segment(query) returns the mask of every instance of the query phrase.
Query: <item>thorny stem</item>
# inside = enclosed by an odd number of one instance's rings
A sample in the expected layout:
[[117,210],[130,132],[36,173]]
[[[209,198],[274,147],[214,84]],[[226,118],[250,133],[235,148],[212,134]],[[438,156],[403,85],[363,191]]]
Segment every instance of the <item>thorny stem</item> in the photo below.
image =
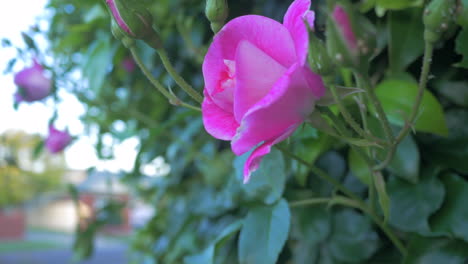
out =
[[310,199],[306,199],[297,201],[289,202],[289,206],[292,207],[298,207],[303,206],[314,205],[323,204],[331,202],[332,198],[308,198]]
[[186,103],[182,101],[173,94],[171,93],[156,79],[153,76],[147,68],[143,63],[136,50],[134,47],[129,48],[134,59],[137,64],[147,78],[153,85],[160,92],[168,99],[170,103],[178,106],[182,106],[193,110],[200,111],[201,111],[201,109],[195,106]]
[[364,78],[362,74],[356,71],[355,76],[358,81],[358,82],[363,86],[359,88],[363,88],[365,90],[367,95],[368,95],[369,99],[374,106],[376,111],[378,115],[378,118],[382,126],[387,139],[389,142],[393,143],[394,139],[394,136],[391,128],[390,123],[386,115],[380,102],[375,93],[374,89],[372,89],[370,85],[368,79]]
[[180,76],[174,68],[168,57],[167,52],[163,49],[158,49],[157,51],[164,66],[168,72],[177,84],[191,97],[199,103],[202,103],[203,99],[203,97],[189,84]]
[[393,158],[397,147],[400,142],[406,137],[413,125],[417,116],[423,97],[427,84],[432,58],[433,50],[433,44],[427,41],[425,43],[425,51],[424,53],[422,69],[419,82],[419,86],[417,95],[416,100],[413,106],[409,117],[404,126],[395,139],[392,146],[389,151],[384,161],[379,164],[373,168],[375,171],[381,170],[387,166]]

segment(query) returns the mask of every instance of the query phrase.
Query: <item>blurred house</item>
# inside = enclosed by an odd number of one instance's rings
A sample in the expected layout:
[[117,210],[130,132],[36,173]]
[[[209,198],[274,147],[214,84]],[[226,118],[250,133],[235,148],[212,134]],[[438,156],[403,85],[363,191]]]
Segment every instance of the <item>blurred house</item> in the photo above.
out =
[[65,192],[44,195],[30,206],[27,217],[28,226],[66,232],[73,232],[78,224],[82,224],[90,221],[99,216],[100,209],[110,201],[124,204],[116,218],[111,220],[111,224],[105,226],[103,231],[114,233],[126,233],[130,232],[130,212],[129,203],[130,197],[128,191],[124,185],[120,183],[118,174],[102,171],[93,171],[88,174],[86,171],[68,171],[65,175],[64,179],[66,184],[72,184],[76,186],[79,192],[79,201],[77,206],[69,194]]

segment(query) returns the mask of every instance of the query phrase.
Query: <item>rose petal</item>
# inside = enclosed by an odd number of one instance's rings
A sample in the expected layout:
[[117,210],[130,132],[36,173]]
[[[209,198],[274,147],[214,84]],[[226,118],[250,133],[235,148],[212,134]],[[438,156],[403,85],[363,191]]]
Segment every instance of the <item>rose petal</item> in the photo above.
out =
[[214,103],[210,96],[205,92],[205,96],[204,100],[202,104],[202,114],[204,126],[207,132],[214,137],[223,140],[231,140],[235,134],[236,130],[239,126],[231,112],[226,111]]
[[236,85],[234,107],[234,112],[236,120],[240,122],[247,111],[268,93],[275,83],[284,73],[287,69],[273,59],[248,41],[243,41],[238,44],[236,59]]
[[251,173],[255,171],[259,166],[262,158],[270,152],[273,145],[278,143],[290,136],[294,131],[297,127],[297,125],[293,125],[284,133],[275,139],[269,140],[265,142],[253,151],[249,157],[244,165],[243,174],[243,182],[246,183],[250,180]]
[[264,98],[252,107],[245,115],[231,143],[232,150],[236,155],[240,155],[246,152],[261,142],[277,137],[285,132],[290,126],[302,123],[308,114],[313,110],[314,104],[314,96],[310,87],[304,76],[303,67],[298,64],[294,64],[278,81]]
[[233,107],[233,94],[229,93],[215,93],[218,89],[222,76],[226,69],[225,60],[234,61],[239,43],[244,40],[248,41],[271,57],[280,64],[288,68],[297,61],[295,50],[294,43],[289,32],[283,25],[276,21],[266,17],[254,15],[248,15],[233,19],[224,26],[218,34],[214,37],[213,42],[210,46],[204,60],[203,67],[203,72],[205,84],[205,88],[211,96],[213,101],[219,106],[227,111],[232,111]]
[[301,65],[305,64],[307,58],[308,46],[308,32],[304,21],[305,19],[312,28],[315,17],[314,12],[310,10],[311,2],[310,0],[296,0],[291,4],[286,13],[284,17],[283,24],[289,31],[293,39],[297,56],[299,61],[300,61]]

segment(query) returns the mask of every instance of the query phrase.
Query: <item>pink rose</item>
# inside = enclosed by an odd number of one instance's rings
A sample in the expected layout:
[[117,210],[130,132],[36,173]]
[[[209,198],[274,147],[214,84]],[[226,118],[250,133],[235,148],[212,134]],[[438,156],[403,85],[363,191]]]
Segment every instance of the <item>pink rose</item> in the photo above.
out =
[[241,155],[256,147],[248,159],[244,167],[244,182],[248,181],[251,173],[258,167],[262,157],[270,152],[271,146],[289,137],[313,110],[315,101],[324,94],[325,89],[320,77],[312,72],[306,64],[308,49],[308,33],[304,20],[313,26],[314,14],[310,9],[310,0],[295,0],[286,13],[283,24],[264,16],[249,15],[236,18],[227,23],[214,38],[203,63],[203,72],[205,83],[204,98],[202,109],[204,125],[207,132],[216,138],[230,141],[233,152],[237,155]]
[[48,150],[48,151],[52,153],[56,153],[60,152],[71,143],[72,139],[72,138],[68,132],[69,131],[62,131],[58,130],[51,125],[49,127],[49,134],[45,141],[45,146]]
[[26,68],[19,72],[15,74],[14,83],[19,87],[19,91],[15,95],[15,101],[18,103],[22,101],[31,102],[41,100],[46,97],[50,94],[52,88],[52,84],[51,80],[44,75],[44,71],[42,66],[34,59],[33,66]]

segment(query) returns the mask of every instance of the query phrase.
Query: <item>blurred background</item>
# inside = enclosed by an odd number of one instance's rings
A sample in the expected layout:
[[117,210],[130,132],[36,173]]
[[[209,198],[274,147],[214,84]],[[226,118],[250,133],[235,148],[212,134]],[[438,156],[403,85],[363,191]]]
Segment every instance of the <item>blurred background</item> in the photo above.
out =
[[[171,263],[194,249],[198,232],[206,233],[206,241],[221,228],[236,220],[235,214],[222,214],[236,207],[233,199],[236,195],[241,181],[231,182],[222,177],[232,174],[232,156],[228,144],[211,139],[204,131],[199,112],[173,107],[155,91],[137,68],[129,53],[110,33],[110,18],[103,1],[87,0],[19,0],[0,6],[0,63],[2,72],[0,81],[0,263],[70,263],[75,260],[84,263],[157,263],[158,259]],[[161,35],[175,67],[198,91],[202,90],[201,64],[212,34],[203,13],[205,0],[166,1],[143,1],[150,9],[155,18],[154,25]],[[16,103],[14,99],[17,88],[13,81],[15,73],[32,65],[33,59],[38,61],[45,67],[45,75],[53,80],[53,94],[40,101]],[[230,17],[254,12],[281,19],[289,3],[278,1],[241,1],[231,6]],[[62,152],[53,155],[43,147],[50,123],[60,130],[68,130],[74,141]],[[176,86],[171,78],[166,74],[153,50],[144,44],[138,43],[141,54],[154,76],[170,87]],[[215,193],[226,186],[236,190],[228,195]],[[180,240],[177,235],[185,228],[193,230]],[[192,200],[202,201],[192,211],[188,210]],[[129,245],[139,249],[133,255],[127,252]],[[174,90],[181,100],[189,100],[185,94]],[[172,252],[166,249],[170,245],[174,246]],[[159,221],[154,215],[159,210]],[[190,179],[181,184],[183,178]]]

